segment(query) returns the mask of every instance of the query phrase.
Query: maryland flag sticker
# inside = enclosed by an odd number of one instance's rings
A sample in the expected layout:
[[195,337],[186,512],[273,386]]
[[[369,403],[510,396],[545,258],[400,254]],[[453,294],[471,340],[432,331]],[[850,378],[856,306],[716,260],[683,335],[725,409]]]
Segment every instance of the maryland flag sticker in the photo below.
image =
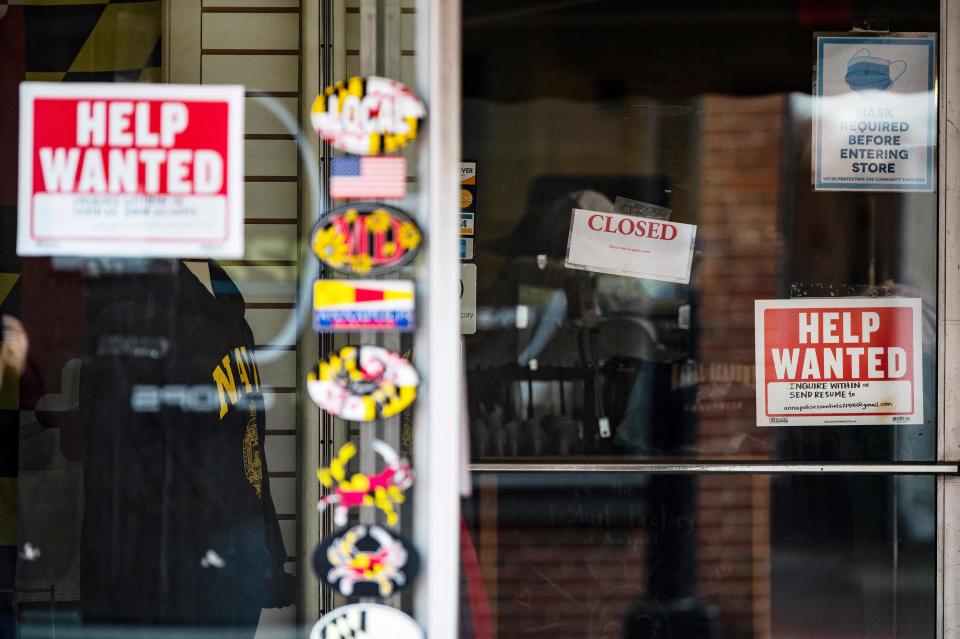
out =
[[398,354],[376,345],[345,346],[336,354],[332,354],[325,360],[320,360],[308,375],[307,388],[311,399],[322,409],[332,415],[348,421],[366,422],[393,417],[399,414],[415,401],[419,377],[413,366]]

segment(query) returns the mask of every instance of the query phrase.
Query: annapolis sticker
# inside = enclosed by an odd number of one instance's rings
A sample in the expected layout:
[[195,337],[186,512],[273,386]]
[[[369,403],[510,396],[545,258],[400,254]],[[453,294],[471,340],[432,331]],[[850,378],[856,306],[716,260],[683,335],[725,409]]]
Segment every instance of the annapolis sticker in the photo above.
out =
[[419,377],[412,364],[398,354],[384,348],[370,345],[344,346],[337,354],[331,354],[326,361],[320,360],[308,376],[307,387],[311,398],[320,408],[333,415],[346,420],[365,422],[396,416],[415,401]]
[[923,390],[921,328],[921,300],[913,298],[807,298],[786,300],[759,300],[755,301],[757,426],[858,424],[863,425],[923,423]]
[[424,103],[411,91],[399,82],[391,79],[373,76],[365,77],[355,76],[329,87],[315,99],[311,108],[311,121],[319,136],[338,150],[357,155],[374,155],[397,152],[416,138],[420,121],[427,115]]
[[320,543],[313,556],[313,563],[317,576],[330,587],[336,589],[342,596],[375,597],[387,597],[409,585],[417,575],[420,563],[418,554],[411,543],[403,537],[380,526],[360,524],[349,528],[336,531]]
[[336,331],[395,331],[409,332],[414,330],[414,308],[415,291],[414,282],[407,280],[317,280],[314,285],[313,312],[313,329],[319,332]]
[[336,208],[322,217],[313,231],[312,248],[322,262],[336,271],[351,275],[363,275],[383,273],[397,269],[409,263],[415,256],[422,240],[421,231],[411,217],[399,209],[379,203],[361,202]]
[[381,440],[373,440],[372,449],[384,460],[384,469],[375,475],[355,474],[348,479],[346,473],[346,468],[349,462],[357,453],[356,445],[350,442],[343,445],[329,467],[318,469],[317,476],[322,485],[331,490],[330,494],[322,498],[318,504],[318,510],[322,512],[327,506],[334,505],[334,521],[339,526],[346,525],[349,508],[365,506],[374,506],[383,512],[389,525],[396,525],[398,517],[393,505],[403,503],[405,499],[403,494],[413,483],[414,478],[408,460],[399,457],[395,450]]
[[399,610],[381,604],[361,603],[338,607],[323,616],[312,628],[309,639],[424,639],[424,633],[414,620]]

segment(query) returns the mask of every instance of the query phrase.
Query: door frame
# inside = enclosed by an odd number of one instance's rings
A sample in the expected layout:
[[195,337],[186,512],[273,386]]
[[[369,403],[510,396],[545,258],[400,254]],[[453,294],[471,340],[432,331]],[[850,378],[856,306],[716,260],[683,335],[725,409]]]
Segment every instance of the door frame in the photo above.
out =
[[416,617],[430,638],[458,637],[459,611],[460,500],[462,484],[468,483],[464,471],[466,449],[461,446],[464,429],[462,370],[459,324],[459,216],[451,214],[459,209],[459,165],[461,158],[461,12],[460,0],[416,0],[417,91],[428,105],[428,117],[418,149],[418,174],[422,180],[417,218],[427,233],[426,254],[417,261],[418,328],[415,339],[415,363],[422,376],[416,413],[414,464],[420,489],[414,504],[414,540],[425,561],[414,591]]
[[[960,119],[960,3],[956,0],[942,0],[939,38],[940,66],[938,87],[940,140],[939,153],[939,226],[938,329],[938,461],[944,462],[960,460],[960,396],[956,391],[960,385],[960,229],[960,131],[957,124]],[[955,473],[940,475],[937,482],[937,637],[960,637],[960,522],[960,477]]]

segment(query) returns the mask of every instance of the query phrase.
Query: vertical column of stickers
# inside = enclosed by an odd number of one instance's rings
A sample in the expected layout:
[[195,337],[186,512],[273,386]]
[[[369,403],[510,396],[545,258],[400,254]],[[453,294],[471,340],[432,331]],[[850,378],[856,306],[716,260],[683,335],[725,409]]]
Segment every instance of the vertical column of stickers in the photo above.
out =
[[[311,243],[315,255],[326,267],[351,279],[317,279],[313,288],[312,327],[319,332],[411,332],[415,330],[415,283],[409,280],[374,279],[370,277],[398,270],[413,261],[422,243],[422,232],[410,214],[378,200],[399,200],[406,197],[406,161],[398,152],[415,138],[426,111],[423,102],[405,86],[389,78],[354,77],[326,88],[311,106],[311,121],[319,136],[338,152],[331,160],[330,198],[345,201],[323,215],[312,232]],[[321,541],[312,559],[319,580],[345,597],[386,598],[413,582],[419,570],[420,559],[410,540],[390,528],[374,524],[348,525],[348,512],[354,508],[375,508],[384,515],[388,527],[398,524],[397,508],[415,479],[409,462],[381,439],[371,444],[383,467],[376,474],[348,473],[348,466],[359,451],[354,443],[345,444],[328,467],[319,469],[316,477],[329,490],[318,505],[318,510],[332,509],[337,530]],[[414,403],[420,375],[406,358],[381,346],[349,345],[319,361],[308,375],[307,388],[312,401],[329,414],[349,421],[368,422],[395,417]],[[320,639],[347,631],[369,637],[422,638],[424,633],[414,621],[398,610],[381,604],[357,603],[339,607],[321,618],[311,631],[311,639]]]

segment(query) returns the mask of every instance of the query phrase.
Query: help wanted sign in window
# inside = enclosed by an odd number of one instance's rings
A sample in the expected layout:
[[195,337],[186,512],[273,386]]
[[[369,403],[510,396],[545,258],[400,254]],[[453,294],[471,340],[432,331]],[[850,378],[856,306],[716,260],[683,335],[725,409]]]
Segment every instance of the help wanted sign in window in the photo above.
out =
[[140,257],[241,257],[243,252],[243,88],[238,86],[199,87],[178,85],[22,83],[20,98],[19,194],[17,252],[21,255],[132,256]]
[[755,302],[757,399],[757,422],[758,426],[923,423],[922,387],[921,300],[911,298],[864,298],[860,299],[821,299],[759,300]]

